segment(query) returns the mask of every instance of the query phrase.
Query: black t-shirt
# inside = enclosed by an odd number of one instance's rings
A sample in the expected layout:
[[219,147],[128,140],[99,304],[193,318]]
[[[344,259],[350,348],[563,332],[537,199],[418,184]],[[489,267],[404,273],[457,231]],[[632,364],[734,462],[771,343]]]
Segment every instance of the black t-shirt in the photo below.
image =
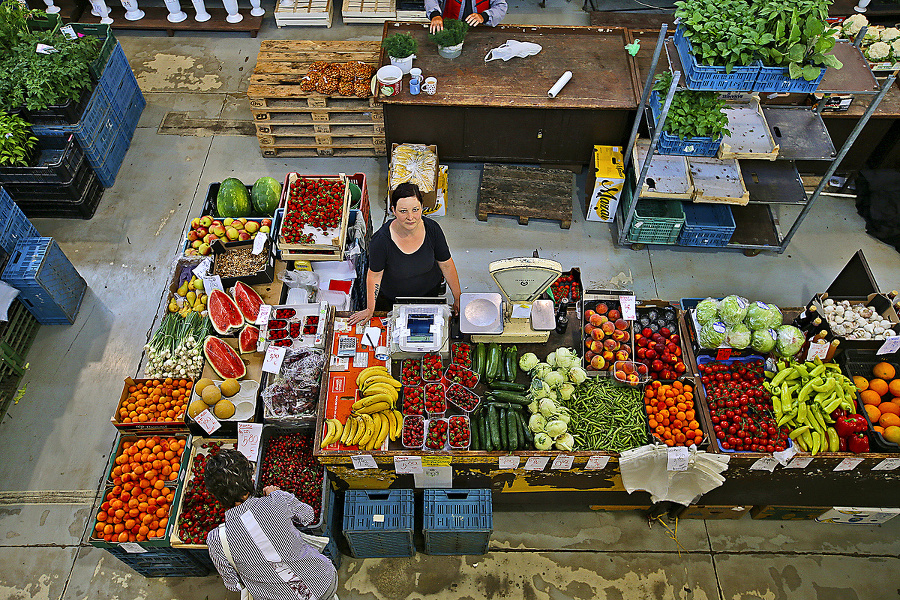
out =
[[403,253],[392,239],[390,232],[390,221],[384,224],[372,237],[369,250],[369,269],[375,272],[384,272],[379,295],[391,300],[401,297],[414,296],[422,296],[441,283],[442,275],[438,263],[451,259],[451,254],[441,227],[433,220],[423,216],[425,231],[424,240],[420,248],[411,254]]

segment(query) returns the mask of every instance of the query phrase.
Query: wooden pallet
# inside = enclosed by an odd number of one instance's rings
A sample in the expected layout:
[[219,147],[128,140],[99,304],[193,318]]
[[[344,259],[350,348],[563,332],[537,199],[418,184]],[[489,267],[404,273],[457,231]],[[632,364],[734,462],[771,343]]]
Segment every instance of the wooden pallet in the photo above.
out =
[[332,24],[334,9],[332,0],[276,0],[274,12],[277,27],[292,26],[322,26],[330,28]]
[[489,214],[513,216],[517,217],[520,224],[527,225],[530,218],[535,218],[559,221],[561,229],[569,229],[572,221],[572,203],[574,180],[574,174],[567,170],[511,166],[486,163],[484,167],[476,212],[478,220],[486,221]]
[[254,111],[257,132],[269,134],[273,133],[278,127],[300,125],[314,125],[321,128],[318,132],[328,132],[329,125],[380,125],[382,130],[378,133],[383,133],[383,112],[379,111],[363,112],[346,112],[340,111],[324,112],[312,111],[304,113],[299,112],[281,113],[257,113]]
[[291,148],[261,147],[262,156],[268,158],[298,158],[331,157],[339,158],[346,157],[381,157],[386,155],[386,152],[373,146],[369,148],[339,148],[333,147],[311,148]]
[[285,141],[295,138],[328,136],[343,137],[375,137],[384,138],[384,124],[338,124],[324,123],[320,124],[301,125],[257,126],[256,134],[261,145],[277,145],[277,141]]
[[396,0],[344,0],[342,10],[342,19],[344,23],[382,23],[386,21],[396,19]]
[[277,113],[290,114],[309,114],[321,116],[316,120],[329,120],[321,115],[328,115],[335,112],[377,113],[383,121],[383,112],[381,107],[376,105],[373,97],[366,98],[348,97],[331,97],[320,94],[314,93],[304,98],[250,98],[251,109],[257,121],[274,120],[278,118]]

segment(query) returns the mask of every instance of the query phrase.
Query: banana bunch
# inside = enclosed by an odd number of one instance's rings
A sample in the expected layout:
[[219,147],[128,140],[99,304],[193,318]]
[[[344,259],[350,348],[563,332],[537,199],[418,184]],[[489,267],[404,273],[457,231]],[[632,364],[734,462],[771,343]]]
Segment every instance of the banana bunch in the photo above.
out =
[[170,298],[168,306],[168,312],[173,313],[177,313],[186,318],[191,311],[202,313],[206,310],[208,297],[204,292],[203,281],[192,274],[190,281],[185,281],[176,291],[174,295]]
[[350,416],[343,425],[336,419],[326,419],[327,431],[321,443],[322,448],[339,441],[346,446],[357,446],[361,450],[369,451],[380,447],[386,438],[395,441],[401,433],[403,418],[401,413],[394,408],[398,399],[398,391],[401,386],[400,382],[393,378],[384,366],[375,366],[363,370],[357,377],[357,387],[362,393],[362,398],[352,404]]

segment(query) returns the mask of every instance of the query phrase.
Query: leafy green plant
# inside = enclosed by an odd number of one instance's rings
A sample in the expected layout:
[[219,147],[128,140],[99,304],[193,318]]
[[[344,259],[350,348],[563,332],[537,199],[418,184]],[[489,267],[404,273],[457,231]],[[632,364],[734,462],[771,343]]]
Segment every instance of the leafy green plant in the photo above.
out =
[[[716,92],[702,92],[679,89],[675,93],[665,122],[664,131],[682,139],[696,137],[709,137],[716,141],[724,135],[731,135],[727,128],[729,120],[724,111],[725,103]],[[661,102],[671,85],[672,77],[671,72],[666,72],[656,76],[653,89],[661,95]]]
[[834,48],[836,41],[835,34],[837,29],[827,27],[826,22],[829,2],[825,0],[781,0],[777,2],[771,1],[756,4],[755,8],[759,21],[766,24],[766,29],[773,37],[772,42],[760,48],[760,54],[765,66],[786,66],[789,70],[789,76],[794,79],[801,77],[809,81],[815,80],[820,74],[821,67],[842,68],[842,63],[835,57],[828,53]]
[[429,39],[440,47],[450,47],[463,43],[469,27],[464,21],[453,19],[443,19],[443,29],[433,34],[429,34]]
[[417,40],[408,33],[396,33],[384,39],[381,46],[386,50],[388,56],[399,59],[403,59],[415,54],[418,48]]
[[28,20],[42,13],[35,9],[31,9],[17,1],[5,1],[0,4],[0,55],[7,53],[17,42],[20,35],[28,32]]
[[31,159],[38,140],[31,131],[31,125],[19,116],[8,114],[0,110],[0,166],[9,167],[15,167],[30,166]]
[[759,48],[771,42],[773,37],[758,20],[750,6],[745,0],[678,0],[675,14],[685,35],[691,42],[694,55],[699,64],[711,66],[724,66],[727,74],[736,66],[749,66],[758,59]]

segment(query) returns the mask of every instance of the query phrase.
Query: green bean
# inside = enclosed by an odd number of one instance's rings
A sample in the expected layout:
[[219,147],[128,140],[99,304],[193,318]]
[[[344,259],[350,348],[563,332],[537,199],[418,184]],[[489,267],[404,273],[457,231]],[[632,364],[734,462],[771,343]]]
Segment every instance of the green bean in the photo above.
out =
[[576,386],[576,390],[568,402],[563,403],[570,409],[571,418],[568,429],[575,439],[575,450],[599,450],[613,452],[620,452],[644,445],[648,442],[643,395],[640,389],[620,386],[608,378],[598,377],[590,377],[584,382]]

